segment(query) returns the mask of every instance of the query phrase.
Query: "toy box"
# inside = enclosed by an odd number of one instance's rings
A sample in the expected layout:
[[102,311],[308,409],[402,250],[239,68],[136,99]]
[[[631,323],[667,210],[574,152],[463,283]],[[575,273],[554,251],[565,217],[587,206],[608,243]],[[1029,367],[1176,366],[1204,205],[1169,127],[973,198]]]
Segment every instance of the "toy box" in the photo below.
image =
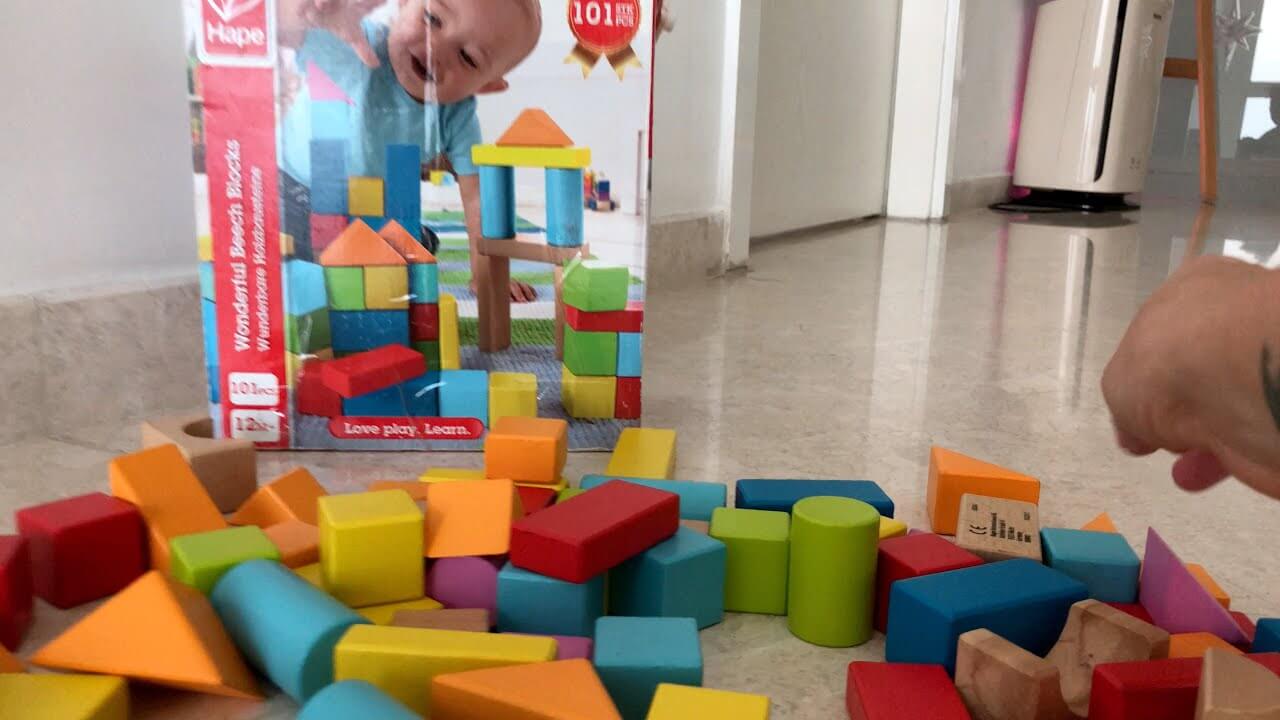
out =
[[653,16],[649,0],[188,0],[187,13],[196,168],[198,248],[209,399],[216,433],[279,449],[480,450],[486,429],[506,415],[567,418],[571,449],[607,448],[640,417]]

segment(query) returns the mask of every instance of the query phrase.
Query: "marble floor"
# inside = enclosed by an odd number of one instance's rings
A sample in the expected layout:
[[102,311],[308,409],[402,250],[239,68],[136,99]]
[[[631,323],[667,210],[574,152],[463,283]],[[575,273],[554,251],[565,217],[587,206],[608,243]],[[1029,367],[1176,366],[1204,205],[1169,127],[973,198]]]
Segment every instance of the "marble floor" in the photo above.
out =
[[[924,497],[928,448],[938,443],[1033,474],[1044,480],[1040,514],[1045,525],[1076,527],[1105,509],[1139,551],[1148,526],[1156,527],[1185,560],[1203,563],[1233,598],[1233,607],[1252,615],[1280,615],[1280,566],[1277,557],[1280,505],[1229,482],[1199,496],[1176,491],[1168,477],[1169,456],[1129,459],[1116,450],[1098,383],[1105,361],[1139,304],[1187,256],[1207,251],[1275,263],[1279,211],[1223,205],[1212,218],[1197,217],[1195,206],[1150,199],[1144,211],[1102,220],[1063,216],[1021,218],[974,211],[942,224],[872,221],[768,242],[753,248],[751,271],[656,294],[648,300],[646,422],[679,430],[679,478],[731,483],[741,477],[873,478],[895,499],[899,516],[913,526],[926,524]],[[769,694],[775,720],[843,717],[844,668],[851,659],[883,659],[883,636],[853,649],[818,649],[790,636],[783,617],[732,615],[702,634],[706,686]],[[12,508],[106,486],[104,461],[136,446],[135,428],[111,423],[0,448],[0,531],[10,531]],[[306,464],[334,491],[357,490],[373,479],[411,478],[430,465],[478,465],[479,457],[375,454],[262,454],[264,478],[295,464]],[[134,694],[137,718],[288,718],[294,706],[282,697],[257,704],[142,689]],[[28,653],[86,610],[63,614],[42,604],[23,652]],[[603,470],[605,455],[580,453],[570,459],[569,477]]]

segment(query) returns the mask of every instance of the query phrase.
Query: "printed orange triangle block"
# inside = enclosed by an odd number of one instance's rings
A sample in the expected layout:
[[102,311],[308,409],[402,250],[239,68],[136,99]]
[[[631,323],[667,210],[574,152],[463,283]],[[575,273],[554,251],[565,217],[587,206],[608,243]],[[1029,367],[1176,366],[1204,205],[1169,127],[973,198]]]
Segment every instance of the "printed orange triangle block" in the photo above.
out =
[[493,668],[439,675],[433,679],[431,690],[431,716],[433,720],[467,720],[471,718],[485,718],[489,720],[542,720],[549,718],[568,720],[621,720],[619,713],[590,662],[584,659],[568,660]]
[[351,266],[390,266],[407,264],[404,257],[367,224],[360,220],[355,220],[328,246],[321,253],[320,264],[328,267]]
[[1035,478],[934,445],[931,450],[926,502],[926,506],[933,531],[939,534],[956,534],[961,497],[966,494],[1039,504],[1040,483]]
[[1119,533],[1108,513],[1103,512],[1080,528],[1083,530],[1112,533]]
[[935,446],[932,450],[934,460],[940,472],[951,475],[981,478],[1025,480],[1033,480],[1030,476],[950,450]]
[[179,583],[157,571],[147,573],[36,652],[31,662],[48,668],[114,675],[192,691],[249,699],[262,699],[255,682],[206,597],[196,590]]
[[400,224],[393,220],[387,222],[378,233],[388,244],[410,264],[433,264],[437,262],[435,256],[420,243]]
[[574,143],[569,137],[545,111],[534,107],[523,111],[496,143],[500,146],[550,147],[571,147]]

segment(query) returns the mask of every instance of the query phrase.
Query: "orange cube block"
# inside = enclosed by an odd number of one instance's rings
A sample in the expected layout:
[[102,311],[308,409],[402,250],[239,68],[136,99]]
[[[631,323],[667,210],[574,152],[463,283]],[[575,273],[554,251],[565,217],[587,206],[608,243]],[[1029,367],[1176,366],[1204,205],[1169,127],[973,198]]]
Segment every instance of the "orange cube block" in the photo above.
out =
[[228,520],[232,525],[255,525],[265,528],[290,520],[297,520],[312,525],[318,525],[317,512],[317,501],[328,494],[310,472],[300,466],[284,474],[258,489]]
[[148,532],[152,567],[161,570],[169,569],[169,544],[171,539],[184,535],[226,528],[226,522],[176,445],[162,445],[115,458],[108,465],[109,483],[113,495],[134,504],[144,518]]
[[931,449],[927,494],[927,508],[934,533],[955,535],[961,499],[964,493],[1038,504],[1040,483],[1037,479],[936,446]]
[[429,483],[426,509],[424,555],[432,558],[506,554],[510,548],[511,523],[523,516],[523,508],[513,481],[504,479],[459,482]]
[[1217,636],[1207,632],[1197,632],[1193,633],[1180,633],[1170,634],[1169,658],[1202,658],[1209,649],[1218,649],[1237,654],[1244,654],[1242,651]]
[[264,532],[279,551],[281,563],[290,568],[296,568],[318,562],[319,558],[318,546],[319,540],[319,532],[318,527],[296,520],[289,520],[266,528]]
[[1231,599],[1229,595],[1223,590],[1202,565],[1195,563],[1186,563],[1185,566],[1196,579],[1203,588],[1225,609],[1230,610]]
[[491,479],[509,479],[517,482],[555,484],[559,481],[567,460],[568,444],[568,423],[560,419],[513,416],[506,416],[499,419],[486,437],[484,448],[485,476]]

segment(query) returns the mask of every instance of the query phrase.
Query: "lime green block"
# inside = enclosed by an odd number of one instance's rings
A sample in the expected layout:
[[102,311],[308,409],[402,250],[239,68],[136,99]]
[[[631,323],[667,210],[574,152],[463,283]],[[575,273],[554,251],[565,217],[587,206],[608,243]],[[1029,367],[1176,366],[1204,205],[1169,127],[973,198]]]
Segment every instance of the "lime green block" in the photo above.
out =
[[725,611],[780,615],[786,614],[787,601],[790,515],[783,512],[720,507],[713,510],[709,530],[710,536],[721,541],[726,546]]
[[362,267],[325,267],[324,270],[330,309],[344,311],[366,310],[365,298],[364,273]]
[[296,354],[313,354],[332,346],[332,340],[329,311],[326,307],[308,314],[299,316],[285,315],[286,348],[288,352]]
[[570,487],[566,487],[558,492],[556,503],[563,502],[587,491],[583,489]]
[[414,341],[412,345],[415,350],[424,356],[428,370],[435,371],[441,369],[440,349],[438,341]]
[[566,266],[563,276],[563,302],[578,309],[588,311],[612,311],[625,309],[628,298],[630,275],[628,268],[620,266],[611,266],[598,261],[575,258]]
[[618,333],[613,332],[576,331],[566,324],[564,328],[564,363],[573,374],[581,376],[617,376]]
[[806,642],[827,647],[849,647],[865,643],[872,635],[872,616],[878,543],[879,513],[870,504],[848,498],[817,496],[799,500],[792,509],[789,563],[788,601],[788,626],[793,634]]
[[280,560],[279,550],[258,526],[242,526],[177,537],[170,541],[171,561],[170,571],[174,578],[208,595],[223,574],[242,562],[255,559]]

